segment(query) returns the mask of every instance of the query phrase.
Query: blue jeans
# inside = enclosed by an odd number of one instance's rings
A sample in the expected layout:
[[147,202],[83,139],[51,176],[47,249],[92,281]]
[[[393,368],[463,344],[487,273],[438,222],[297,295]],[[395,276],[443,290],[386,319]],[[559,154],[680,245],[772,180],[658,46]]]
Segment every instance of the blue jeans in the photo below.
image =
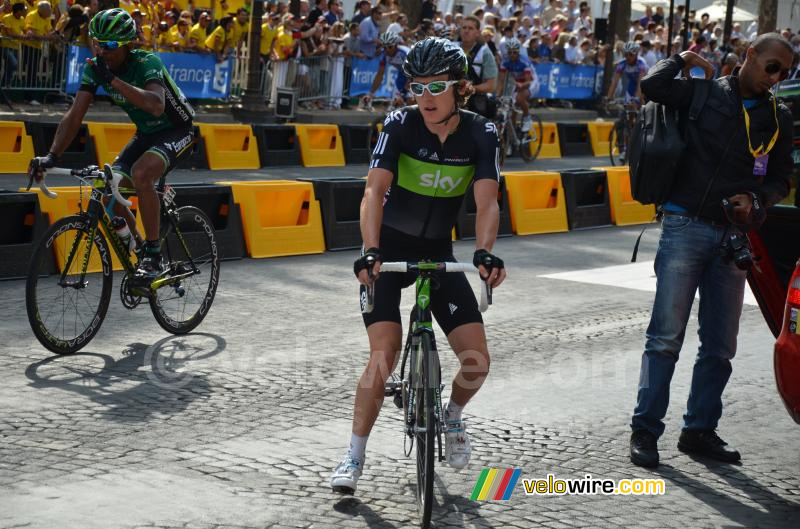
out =
[[684,429],[715,429],[722,412],[721,396],[732,371],[731,360],[735,356],[739,323],[742,310],[746,272],[723,260],[719,248],[726,229],[687,216],[670,215],[664,217],[659,245],[654,266],[657,279],[657,289],[642,360],[637,401],[631,424],[632,429],[646,429],[658,437],[664,432],[663,419],[668,408],[670,382],[678,359],[695,295],[699,287],[699,349],[694,366],[690,393],[684,418]]
[[11,79],[18,67],[18,58],[15,50],[11,48],[3,48],[3,59],[5,63],[4,67],[3,82],[3,87],[9,87]]

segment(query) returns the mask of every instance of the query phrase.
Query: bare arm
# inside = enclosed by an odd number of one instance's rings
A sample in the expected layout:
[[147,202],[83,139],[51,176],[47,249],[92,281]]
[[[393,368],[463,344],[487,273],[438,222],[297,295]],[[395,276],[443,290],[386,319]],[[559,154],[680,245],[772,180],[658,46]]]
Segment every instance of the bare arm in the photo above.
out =
[[60,122],[54,137],[50,150],[55,156],[60,156],[73,140],[79,129],[91,103],[94,97],[90,92],[83,90],[79,90],[76,94],[75,99],[72,105]]
[[618,82],[620,78],[620,74],[619,73],[615,73],[612,79],[612,80],[607,97],[608,99],[612,99],[614,94],[615,94]]
[[490,93],[496,91],[496,78],[489,78],[482,83],[474,86],[476,92],[481,93]]
[[151,82],[146,85],[144,89],[140,89],[129,84],[117,77],[111,82],[111,86],[121,94],[127,100],[134,105],[147,112],[155,116],[159,116],[164,113],[165,103],[164,86],[157,82]]
[[[378,248],[380,240],[380,229],[382,221],[383,207],[383,199],[391,184],[393,177],[392,172],[379,168],[372,168],[368,173],[366,186],[360,209],[360,225],[364,249]],[[378,277],[380,270],[380,261],[373,265],[373,275],[371,281],[366,269],[359,273],[358,278],[361,283],[366,284]]]
[[381,83],[382,82],[385,68],[383,65],[381,65],[373,80],[372,85],[370,89],[370,94],[374,94],[377,90]]

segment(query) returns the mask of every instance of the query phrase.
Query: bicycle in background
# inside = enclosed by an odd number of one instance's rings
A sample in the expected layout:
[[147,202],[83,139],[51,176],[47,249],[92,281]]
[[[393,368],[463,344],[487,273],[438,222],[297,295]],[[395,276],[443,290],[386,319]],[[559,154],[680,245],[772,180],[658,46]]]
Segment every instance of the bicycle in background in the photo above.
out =
[[637,119],[640,106],[634,101],[625,102],[623,99],[616,99],[607,102],[605,106],[607,115],[616,115],[617,117],[609,135],[609,153],[610,161],[612,166],[620,166],[628,164],[628,155],[633,129]]

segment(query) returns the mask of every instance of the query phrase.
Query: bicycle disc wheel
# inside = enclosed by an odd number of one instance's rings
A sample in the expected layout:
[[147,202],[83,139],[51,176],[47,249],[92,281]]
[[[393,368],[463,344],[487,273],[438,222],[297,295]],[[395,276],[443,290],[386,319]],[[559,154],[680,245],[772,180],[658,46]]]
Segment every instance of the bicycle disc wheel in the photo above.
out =
[[537,158],[541,151],[543,139],[543,127],[541,119],[538,115],[531,114],[532,124],[530,131],[524,136],[520,145],[520,152],[523,159],[527,162],[532,162]]
[[[96,230],[91,244],[89,244],[89,229],[86,217],[77,215],[60,219],[49,228],[37,245],[30,262],[26,285],[26,307],[28,319],[35,336],[47,349],[58,354],[71,354],[83,348],[97,333],[106,314],[112,291],[112,275],[111,254],[101,230]],[[87,274],[80,281],[84,263],[88,259]]]
[[417,480],[417,500],[420,519],[420,525],[423,529],[429,526],[432,511],[434,474],[434,453],[436,433],[436,426],[434,410],[435,404],[433,381],[431,380],[430,365],[431,345],[430,338],[427,334],[423,334],[421,342],[421,352],[424,358],[422,373],[422,387],[418,389],[416,408],[417,431],[416,436]]
[[173,334],[181,334],[188,333],[200,324],[207,314],[213,302],[217,288],[219,273],[219,258],[213,225],[203,211],[191,206],[185,206],[177,209],[177,223],[162,217],[162,235],[161,244],[163,264],[166,273],[163,277],[172,278],[184,275],[178,282],[161,286],[149,299],[151,309],[156,320],[163,329]]

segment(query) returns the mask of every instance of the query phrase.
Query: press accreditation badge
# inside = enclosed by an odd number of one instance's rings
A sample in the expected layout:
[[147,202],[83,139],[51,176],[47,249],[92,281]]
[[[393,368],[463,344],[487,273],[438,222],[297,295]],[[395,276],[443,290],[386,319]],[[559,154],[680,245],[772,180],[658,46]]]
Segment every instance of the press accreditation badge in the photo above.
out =
[[763,155],[757,156],[755,157],[753,173],[756,176],[765,176],[767,173],[768,157],[768,153]]

